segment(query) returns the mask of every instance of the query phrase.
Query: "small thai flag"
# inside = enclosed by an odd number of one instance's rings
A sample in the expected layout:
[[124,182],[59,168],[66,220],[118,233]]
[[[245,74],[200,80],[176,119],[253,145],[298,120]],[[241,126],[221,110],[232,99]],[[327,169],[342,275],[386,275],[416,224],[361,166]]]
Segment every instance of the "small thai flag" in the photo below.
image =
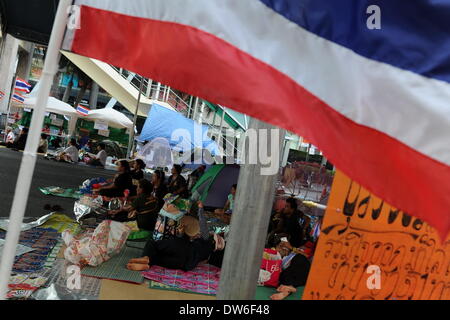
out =
[[17,93],[14,93],[11,99],[12,100],[19,103],[23,104],[24,102],[24,97],[21,95]]
[[31,85],[24,80],[19,78],[16,78],[15,90],[18,91],[22,92],[29,93],[31,89]]
[[5,95],[5,93],[1,91],[0,92],[0,101]]
[[90,109],[81,105],[78,105],[76,111],[80,114],[84,116],[87,116],[89,113]]

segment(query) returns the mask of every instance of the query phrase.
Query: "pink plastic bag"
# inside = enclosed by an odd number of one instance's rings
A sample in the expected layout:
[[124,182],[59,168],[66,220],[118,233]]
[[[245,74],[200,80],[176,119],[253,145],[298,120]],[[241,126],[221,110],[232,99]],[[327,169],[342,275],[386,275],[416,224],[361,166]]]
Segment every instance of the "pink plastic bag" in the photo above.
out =
[[83,265],[97,266],[106,261],[119,252],[122,248],[130,232],[130,228],[122,223],[109,220],[102,221],[93,232],[89,232],[85,234],[80,238],[76,238],[68,231],[63,232],[62,236],[67,247],[64,253],[65,259],[74,264]]

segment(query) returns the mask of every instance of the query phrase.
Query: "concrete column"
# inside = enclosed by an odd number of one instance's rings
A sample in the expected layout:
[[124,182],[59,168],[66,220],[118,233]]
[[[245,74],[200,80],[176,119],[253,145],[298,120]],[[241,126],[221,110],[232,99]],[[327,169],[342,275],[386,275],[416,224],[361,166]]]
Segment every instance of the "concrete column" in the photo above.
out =
[[32,63],[33,54],[34,50],[34,44],[29,42],[25,42],[23,46],[23,49],[19,49],[18,54],[19,60],[18,58],[18,63],[16,73],[17,77],[18,77],[25,80],[26,81],[30,80],[29,79]]
[[89,105],[91,110],[93,110],[97,108],[97,104],[99,92],[99,87],[97,83],[96,82],[92,82],[92,84],[90,92],[90,98]]
[[0,113],[7,113],[8,109],[8,104],[11,92],[12,83],[14,76],[19,45],[19,40],[8,34],[7,33],[2,44],[2,54],[0,58],[0,91],[4,92],[5,94],[4,98],[0,100]]

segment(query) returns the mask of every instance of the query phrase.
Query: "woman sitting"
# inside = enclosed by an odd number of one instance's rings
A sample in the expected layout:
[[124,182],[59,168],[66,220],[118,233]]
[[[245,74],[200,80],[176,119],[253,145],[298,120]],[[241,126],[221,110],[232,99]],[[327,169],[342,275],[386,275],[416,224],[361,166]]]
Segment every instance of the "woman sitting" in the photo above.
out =
[[128,189],[128,190],[132,190],[133,188],[132,180],[130,172],[130,167],[128,161],[124,160],[118,161],[118,169],[119,173],[114,177],[113,183],[102,187],[97,191],[98,194],[103,196],[110,197],[124,197],[124,191]]
[[225,244],[224,239],[217,235],[211,236],[208,231],[206,221],[203,215],[203,205],[200,201],[198,204],[199,210],[198,214],[199,220],[190,216],[184,216],[181,221],[178,232],[181,236],[159,241],[149,240],[144,248],[142,258],[131,259],[127,265],[127,269],[139,271],[148,270],[152,265],[156,265],[167,268],[188,271],[194,269],[199,263],[208,261],[214,254],[224,250]]
[[304,286],[307,280],[311,264],[307,256],[307,252],[310,248],[295,248],[289,243],[284,235],[275,235],[270,242],[271,246],[275,248],[280,254],[283,259],[282,262],[282,271],[279,280],[279,285],[277,289],[278,293],[274,294],[270,297],[273,300],[281,300],[293,293],[297,291],[296,287]]
[[133,220],[137,220],[137,224],[140,230],[152,231],[154,230],[159,210],[158,200],[151,195],[153,187],[149,180],[141,179],[138,184],[137,192],[137,196],[134,201],[118,210],[116,210],[109,212],[112,220],[123,222]]
[[152,196],[158,200],[159,208],[160,209],[163,207],[164,203],[164,198],[168,192],[167,188],[164,181],[165,181],[165,176],[164,172],[160,170],[156,170],[153,174],[152,177],[151,182],[153,186],[152,195]]
[[133,168],[131,171],[132,179],[136,180],[140,180],[144,178],[144,170],[146,166],[143,160],[139,159],[137,159],[134,161]]

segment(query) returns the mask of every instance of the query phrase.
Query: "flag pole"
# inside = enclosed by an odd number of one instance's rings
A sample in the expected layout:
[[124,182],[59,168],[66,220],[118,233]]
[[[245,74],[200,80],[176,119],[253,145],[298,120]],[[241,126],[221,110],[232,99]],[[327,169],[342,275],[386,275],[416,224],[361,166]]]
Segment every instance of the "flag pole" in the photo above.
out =
[[36,162],[36,152],[38,147],[45,111],[44,107],[47,103],[53,79],[58,67],[59,54],[68,18],[67,8],[72,4],[72,0],[61,0],[59,3],[48,47],[47,53],[41,78],[41,88],[37,97],[36,107],[33,114],[28,137],[23,155],[16,185],[14,197],[9,219],[10,221],[8,228],[2,257],[0,265],[0,300],[5,300],[8,289],[8,285],[18,242],[29,193],[31,183]]
[[137,103],[134,115],[133,122],[133,126],[129,136],[129,140],[127,152],[127,158],[130,158],[131,160],[131,156],[130,153],[134,144],[135,128],[137,120],[138,113],[141,97],[142,92],[143,88],[144,77],[142,75],[141,77],[140,86],[138,96]]

